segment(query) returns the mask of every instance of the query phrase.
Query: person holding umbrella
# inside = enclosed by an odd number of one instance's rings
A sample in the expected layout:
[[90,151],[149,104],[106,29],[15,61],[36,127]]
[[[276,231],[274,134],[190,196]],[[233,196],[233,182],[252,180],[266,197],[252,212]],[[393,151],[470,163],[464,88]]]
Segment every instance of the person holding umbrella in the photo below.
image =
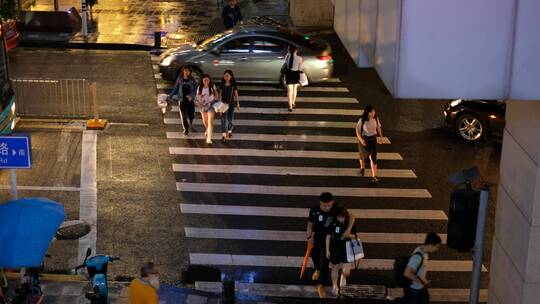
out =
[[[329,192],[325,192],[320,195],[320,203],[310,209],[307,227],[307,241],[313,244],[311,255],[315,269],[315,271],[312,276],[312,280],[317,281],[317,290],[320,298],[326,298],[326,293],[325,286],[328,280],[329,261],[326,252],[326,237],[330,232],[331,225],[338,214],[340,206],[334,203],[334,196]],[[349,220],[347,228],[343,234],[349,238],[351,235],[351,230],[355,221],[355,217],[349,212]]]

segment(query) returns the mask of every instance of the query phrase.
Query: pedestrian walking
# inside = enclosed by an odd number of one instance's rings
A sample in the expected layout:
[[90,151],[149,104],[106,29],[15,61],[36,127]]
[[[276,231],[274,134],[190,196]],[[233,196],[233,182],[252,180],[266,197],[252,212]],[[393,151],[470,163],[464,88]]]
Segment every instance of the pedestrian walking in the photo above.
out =
[[[329,232],[326,238],[326,256],[329,260],[331,264],[331,278],[333,286],[333,292],[336,297],[340,294],[340,289],[346,286],[346,281],[350,274],[352,266],[352,262],[348,262],[347,255],[347,250],[346,246],[348,241],[352,239],[356,239],[356,230],[353,222],[349,234],[345,233],[351,222],[350,216],[346,208],[340,206],[336,208],[336,217],[332,224]],[[340,274],[341,269],[341,278],[339,278]]]
[[182,69],[180,74],[173,89],[169,95],[169,99],[177,99],[179,107],[180,117],[182,123],[184,135],[188,135],[191,126],[191,131],[195,131],[193,124],[195,113],[195,101],[197,84],[192,75],[192,69],[188,66],[184,66]]
[[377,136],[383,137],[382,133],[381,124],[377,116],[376,109],[368,104],[365,108],[363,113],[356,126],[356,135],[358,139],[360,174],[364,177],[365,169],[365,163],[369,158],[372,174],[372,182],[376,183],[380,180],[377,175]]
[[297,92],[300,81],[300,73],[302,72],[303,58],[297,54],[298,48],[293,45],[289,45],[288,53],[285,57],[285,82],[287,86],[288,106],[288,111],[291,112],[296,106],[296,102]]
[[197,89],[196,100],[196,104],[201,114],[203,123],[206,129],[205,134],[206,142],[209,146],[212,144],[213,126],[214,116],[215,112],[213,108],[213,104],[218,100],[218,93],[216,88],[209,75],[205,74],[201,77],[201,81]]
[[221,15],[223,19],[225,29],[227,30],[232,28],[238,24],[238,23],[242,24],[243,23],[243,19],[240,8],[238,4],[237,0],[228,0],[228,5],[224,6],[223,10]]
[[[311,254],[315,270],[312,276],[312,280],[317,281],[317,290],[320,298],[326,298],[325,286],[328,280],[329,261],[326,254],[326,237],[329,232],[334,219],[337,215],[339,205],[335,204],[333,195],[329,192],[325,192],[320,195],[320,201],[318,205],[313,207],[309,210],[309,215],[307,227],[307,241],[313,243],[313,247]],[[355,220],[353,215],[349,214],[349,222],[344,234],[345,236],[349,236]]]
[[430,281],[427,278],[426,260],[429,258],[429,254],[436,252],[439,248],[442,242],[440,236],[432,232],[426,235],[424,245],[417,247],[409,259],[403,275],[413,282],[405,289],[404,298],[404,304],[427,304],[430,302],[429,297],[429,293],[427,287]]
[[226,142],[227,138],[232,138],[233,123],[235,108],[235,101],[236,103],[236,110],[240,111],[239,95],[238,90],[233,72],[230,70],[226,70],[223,75],[221,82],[220,89],[220,93],[221,101],[229,105],[228,109],[224,114],[223,112],[221,116],[222,138],[222,142]]
[[130,304],[159,304],[158,293],[160,283],[159,282],[159,273],[157,267],[154,263],[149,262],[141,267],[140,272],[140,277],[133,280],[130,284]]

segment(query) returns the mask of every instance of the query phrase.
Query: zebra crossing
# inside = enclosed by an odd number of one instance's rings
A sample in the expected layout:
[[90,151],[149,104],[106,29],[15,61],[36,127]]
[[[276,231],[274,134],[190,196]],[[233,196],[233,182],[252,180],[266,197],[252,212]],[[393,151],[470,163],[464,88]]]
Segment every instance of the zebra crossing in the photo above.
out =
[[[300,90],[296,109],[290,114],[286,107],[286,98],[279,87],[243,85],[239,87],[241,108],[235,115],[233,137],[221,144],[220,120],[214,122],[214,144],[210,147],[205,145],[202,123],[197,112],[194,124],[197,130],[186,136],[182,134],[177,106],[164,115],[165,135],[168,141],[180,202],[179,208],[184,217],[184,230],[191,264],[217,267],[242,282],[243,274],[250,276],[249,282],[277,286],[282,283],[297,286],[312,284],[308,279],[298,280],[298,272],[305,249],[305,227],[309,207],[317,205],[320,192],[329,191],[357,217],[361,240],[365,243],[366,257],[349,280],[350,284],[367,284],[365,272],[386,280],[390,277],[394,258],[409,253],[422,242],[427,232],[436,231],[446,243],[445,227],[448,218],[444,211],[430,209],[432,198],[430,191],[420,184],[415,170],[403,164],[405,160],[388,137],[379,139],[380,176],[383,181],[375,186],[369,183],[370,171],[360,177],[357,160],[358,155],[354,127],[364,107],[337,78],[326,83],[309,86]],[[472,265],[470,257],[458,254],[444,248],[440,254],[427,262],[437,291],[436,302],[462,302],[463,297],[456,297],[454,290],[465,292]],[[156,76],[158,93],[165,93],[173,87]],[[389,288],[395,294],[400,292]]]

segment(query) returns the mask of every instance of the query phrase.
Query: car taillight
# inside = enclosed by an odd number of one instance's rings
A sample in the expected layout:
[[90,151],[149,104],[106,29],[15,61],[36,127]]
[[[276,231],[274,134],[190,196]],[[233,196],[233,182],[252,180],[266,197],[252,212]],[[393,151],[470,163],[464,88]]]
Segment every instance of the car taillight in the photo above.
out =
[[324,61],[330,61],[332,58],[332,56],[328,55],[325,55],[321,56],[317,56],[318,59]]

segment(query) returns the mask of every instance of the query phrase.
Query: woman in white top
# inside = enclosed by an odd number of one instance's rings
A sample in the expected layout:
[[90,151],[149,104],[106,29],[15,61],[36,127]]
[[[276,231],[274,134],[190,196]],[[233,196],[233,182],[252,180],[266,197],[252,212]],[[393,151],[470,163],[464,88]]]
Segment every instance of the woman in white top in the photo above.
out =
[[206,143],[210,145],[212,144],[212,140],[214,113],[213,105],[218,99],[218,94],[217,90],[215,86],[211,80],[209,75],[206,74],[202,76],[201,81],[197,90],[196,100],[196,104],[198,108],[201,113],[203,123],[206,129],[205,135],[206,137]]
[[364,177],[365,165],[365,161],[369,158],[371,167],[372,177],[372,182],[376,183],[380,180],[377,176],[377,136],[382,137],[381,125],[376,113],[376,109],[369,105],[367,105],[364,110],[363,114],[356,126],[356,133],[359,143],[359,152],[360,174]]
[[289,112],[292,112],[292,110],[296,105],[297,89],[299,85],[300,81],[300,73],[302,73],[303,58],[297,55],[298,50],[296,46],[290,45],[289,44],[288,53],[285,58],[285,68],[286,66],[285,75],[285,80],[287,87]]

